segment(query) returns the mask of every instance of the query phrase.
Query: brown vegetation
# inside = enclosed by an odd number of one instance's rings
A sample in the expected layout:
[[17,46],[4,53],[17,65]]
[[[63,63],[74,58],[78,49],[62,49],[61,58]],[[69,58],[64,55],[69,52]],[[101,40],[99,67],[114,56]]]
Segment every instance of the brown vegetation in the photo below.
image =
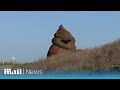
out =
[[120,40],[118,40],[112,43],[106,44],[100,47],[96,47],[92,49],[89,49],[79,50],[76,52],[70,52],[66,54],[63,56],[57,56],[51,57],[45,60],[40,60],[37,62],[30,64],[26,65],[22,65],[22,67],[26,68],[37,69],[41,69],[45,71],[70,71],[68,70],[75,71],[79,71],[83,70],[81,71],[92,70],[106,70],[110,69],[119,68],[120,66]]
[[20,62],[11,60],[7,61],[0,60],[0,65],[14,65],[14,64],[18,65],[19,64],[23,64],[21,63]]

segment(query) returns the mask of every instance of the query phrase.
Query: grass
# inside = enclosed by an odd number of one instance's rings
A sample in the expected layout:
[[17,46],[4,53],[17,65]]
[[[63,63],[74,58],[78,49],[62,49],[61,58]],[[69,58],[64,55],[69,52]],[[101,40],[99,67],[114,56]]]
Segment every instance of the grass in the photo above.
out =
[[120,40],[116,40],[118,41],[115,41],[111,43],[106,44],[102,46],[99,46],[94,48],[79,50],[73,53],[68,53],[63,56],[59,57],[51,57],[47,59],[41,60],[39,60],[33,63],[20,65],[16,65],[15,68],[23,68],[38,69],[42,69],[44,71],[62,72],[63,71],[86,71],[93,70],[91,71],[102,70],[119,70],[120,66]]

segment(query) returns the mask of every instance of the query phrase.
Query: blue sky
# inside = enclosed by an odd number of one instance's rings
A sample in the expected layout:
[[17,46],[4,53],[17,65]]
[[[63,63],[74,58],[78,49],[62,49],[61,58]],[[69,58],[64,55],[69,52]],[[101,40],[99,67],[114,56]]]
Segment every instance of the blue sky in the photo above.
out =
[[60,24],[63,24],[64,27],[71,32],[71,34],[75,37],[76,41],[76,45],[78,49],[82,48],[90,48],[101,45],[111,42],[120,38],[120,12],[118,11],[1,11],[0,14],[0,59],[11,59],[12,56],[14,56],[19,60],[34,60],[40,58],[45,58],[47,54],[47,52],[51,44],[51,39],[52,39]]

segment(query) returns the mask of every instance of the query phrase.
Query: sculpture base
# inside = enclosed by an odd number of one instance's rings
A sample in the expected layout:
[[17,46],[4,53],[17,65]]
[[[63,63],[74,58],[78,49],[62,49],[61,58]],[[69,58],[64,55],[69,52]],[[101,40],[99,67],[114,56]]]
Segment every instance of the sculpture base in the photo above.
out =
[[62,48],[61,48],[53,44],[52,44],[50,48],[49,49],[48,54],[47,52],[47,57],[54,56],[60,56],[70,51],[67,50]]

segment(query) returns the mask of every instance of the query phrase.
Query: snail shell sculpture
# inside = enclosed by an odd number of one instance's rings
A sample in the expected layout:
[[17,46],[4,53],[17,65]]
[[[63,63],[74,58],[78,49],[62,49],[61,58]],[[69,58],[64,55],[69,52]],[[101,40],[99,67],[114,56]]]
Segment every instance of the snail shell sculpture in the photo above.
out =
[[66,30],[62,25],[60,25],[58,30],[57,31],[54,35],[54,39],[53,37],[52,42],[53,43],[49,49],[48,54],[47,52],[47,57],[53,56],[53,55],[57,56],[62,55],[68,52],[72,52],[76,51],[75,40],[75,39],[71,34],[71,33]]

